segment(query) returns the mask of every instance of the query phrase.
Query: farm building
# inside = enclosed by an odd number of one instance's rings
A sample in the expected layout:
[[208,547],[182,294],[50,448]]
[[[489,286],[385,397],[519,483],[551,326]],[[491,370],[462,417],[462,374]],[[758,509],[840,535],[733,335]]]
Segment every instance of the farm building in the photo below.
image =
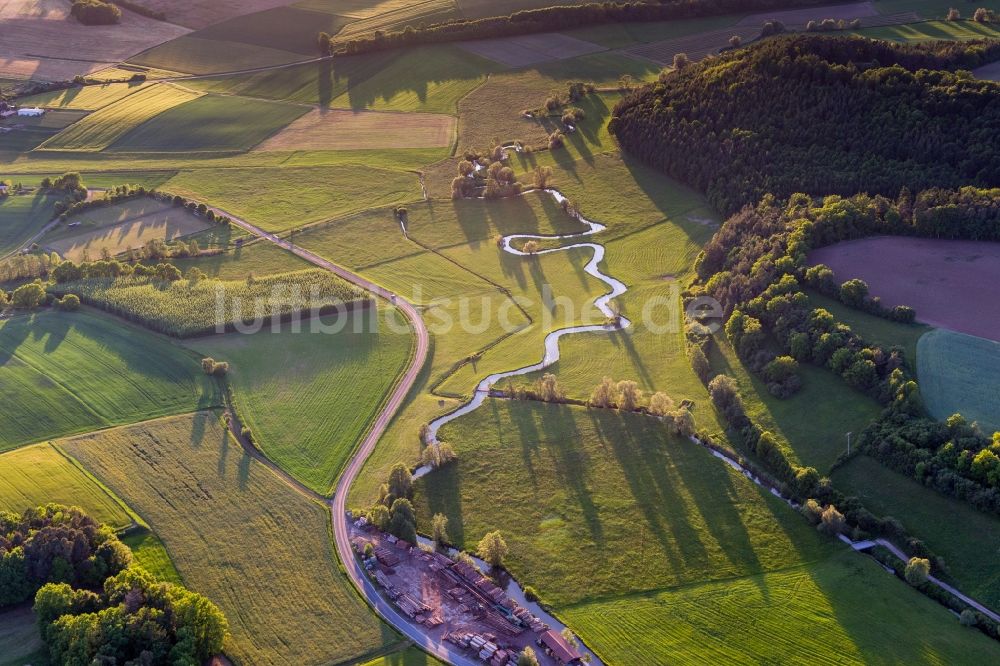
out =
[[20,117],[36,117],[44,115],[45,110],[38,107],[28,107],[24,108],[18,109],[17,114]]
[[562,635],[551,629],[541,634],[539,642],[552,656],[558,663],[565,665],[582,663],[582,655],[565,640]]

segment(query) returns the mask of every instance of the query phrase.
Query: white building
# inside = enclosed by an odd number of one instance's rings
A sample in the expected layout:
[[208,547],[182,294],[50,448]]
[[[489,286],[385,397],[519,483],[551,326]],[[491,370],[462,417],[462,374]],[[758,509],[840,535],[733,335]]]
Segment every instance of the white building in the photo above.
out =
[[17,113],[19,117],[36,117],[44,115],[45,110],[38,107],[32,107],[30,108],[24,108],[18,109]]

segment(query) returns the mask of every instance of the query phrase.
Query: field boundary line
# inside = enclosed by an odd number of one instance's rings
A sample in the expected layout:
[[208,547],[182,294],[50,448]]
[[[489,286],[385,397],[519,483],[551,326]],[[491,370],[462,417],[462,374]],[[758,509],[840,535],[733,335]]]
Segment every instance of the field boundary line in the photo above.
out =
[[116,532],[123,533],[131,530],[138,526],[149,528],[148,524],[122,499],[87,469],[81,462],[66,451],[54,441],[50,441],[45,443],[62,457],[71,465],[83,474],[87,478],[98,486],[102,492],[121,508],[130,518],[131,524],[123,528],[116,530]]

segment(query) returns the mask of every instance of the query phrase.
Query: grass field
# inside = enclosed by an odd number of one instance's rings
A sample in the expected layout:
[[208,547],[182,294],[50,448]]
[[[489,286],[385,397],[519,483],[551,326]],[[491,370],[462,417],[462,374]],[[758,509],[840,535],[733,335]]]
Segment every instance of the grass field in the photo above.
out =
[[922,324],[904,324],[887,320],[844,305],[837,301],[812,291],[808,291],[810,302],[814,308],[823,308],[832,313],[837,320],[846,324],[867,342],[881,345],[887,348],[895,346],[902,347],[908,363],[912,369],[916,368],[918,341],[923,335],[934,329]]
[[283,50],[228,41],[218,41],[189,34],[156,46],[132,57],[127,61],[131,64],[189,74],[201,75],[255,68],[295,62],[304,58],[301,54]]
[[524,583],[534,585],[545,602],[558,608],[579,602],[640,591],[755,574],[825,558],[831,550],[799,516],[694,443],[670,436],[656,420],[607,410],[492,400],[475,412],[443,428],[439,437],[455,446],[459,461],[418,480],[415,504],[425,527],[432,513],[441,512],[449,517],[448,534],[457,545],[472,549],[485,532],[500,529],[511,549],[506,565]]
[[1000,374],[1000,343],[944,329],[935,329],[919,339],[917,370],[921,394],[928,412],[940,421],[955,413],[960,413],[970,421],[978,421],[984,432],[991,433],[1000,429],[1000,385],[996,382]]
[[[321,320],[326,327],[343,326],[339,332],[324,333],[304,321],[301,332],[294,332],[289,324],[275,332],[269,328],[253,335],[236,334],[202,339],[190,343],[199,353],[230,362],[229,380],[241,419],[254,431],[256,441],[269,457],[319,493],[328,493],[348,456],[358,443],[411,356],[412,336],[401,316],[391,309],[381,310],[376,330],[372,331],[371,316],[377,311],[352,313],[338,320],[328,316]],[[392,318],[392,324],[403,332],[395,332],[386,325],[385,318]]]
[[39,106],[49,109],[58,108],[88,110],[93,111],[119,101],[125,97],[148,87],[153,84],[144,83],[112,83],[101,85],[80,86],[38,94],[23,99],[21,103],[26,106]]
[[57,134],[68,126],[80,120],[86,116],[88,112],[74,109],[53,109],[46,112],[44,116],[31,118],[22,118],[15,116],[0,120],[0,127],[3,131],[0,135],[0,151],[21,153],[30,151]]
[[45,666],[49,664],[47,648],[41,639],[33,612],[30,605],[23,605],[19,607],[0,612],[0,666],[23,666],[28,663],[37,666]]
[[170,180],[165,189],[203,201],[208,201],[230,213],[241,217],[269,231],[289,230],[312,222],[331,219],[370,208],[417,200],[421,196],[417,174],[355,165],[343,165],[319,168],[305,167],[292,167],[269,169],[222,168],[185,171]]
[[840,454],[846,451],[848,431],[857,436],[881,411],[880,405],[872,399],[848,386],[841,378],[826,369],[804,364],[799,367],[804,388],[788,399],[779,399],[771,396],[761,379],[746,370],[722,334],[714,337],[718,343],[709,358],[714,370],[734,377],[737,381],[749,416],[775,434],[793,461],[815,468],[824,475]]
[[[970,20],[954,21],[943,21],[939,20],[910,24],[896,25],[863,29],[855,32],[869,38],[915,43],[939,40],[957,41],[988,38],[995,39],[1000,37],[1000,30],[989,24],[982,24]],[[970,18],[975,8],[968,7],[959,7],[966,17]],[[948,13],[946,8],[942,13]]]
[[119,530],[129,528],[127,534],[121,537],[122,541],[132,549],[136,562],[163,580],[179,581],[179,577],[162,544],[139,517],[126,506],[124,502],[85,471],[79,463],[51,443],[44,443],[0,454],[0,462],[5,472],[0,481],[0,508],[20,513],[27,509],[51,503],[80,507],[97,520]]
[[92,260],[100,259],[104,253],[113,256],[134,248],[139,248],[154,239],[168,241],[200,232],[212,226],[206,219],[195,215],[183,208],[174,207],[170,203],[149,199],[136,199],[109,206],[93,209],[72,217],[69,223],[80,223],[77,227],[60,226],[45,235],[38,243],[52,249],[65,258],[75,261],[80,261],[87,257]]
[[0,198],[0,257],[17,249],[26,241],[41,230],[53,217],[55,203],[62,197],[36,192],[25,195],[16,195]]
[[44,443],[15,450],[0,455],[4,473],[0,480],[0,509],[12,511],[19,514],[28,509],[50,503],[79,506],[95,519],[119,530],[128,527],[132,522],[133,518],[121,503],[49,443]]
[[832,478],[837,488],[846,493],[858,496],[867,508],[879,515],[890,515],[900,520],[908,532],[925,541],[930,549],[943,558],[956,585],[965,593],[993,608],[1000,606],[1000,577],[996,565],[997,555],[1000,551],[1000,519],[976,510],[966,503],[943,495],[887,468],[871,458],[859,456],[834,472]]
[[19,316],[0,322],[0,396],[7,408],[0,412],[0,451],[50,438],[218,404],[220,399],[215,381],[205,376],[196,357],[166,340],[116,320],[86,312],[68,314],[51,311],[27,316]]
[[640,654],[651,663],[691,664],[720,663],[897,664],[906,663],[936,664],[985,663],[996,660],[997,645],[977,631],[962,627],[947,610],[884,573],[875,562],[845,550],[826,561],[733,580],[703,583],[646,595],[635,595],[571,607],[561,613],[606,663],[634,663],[634,655]]
[[224,650],[238,664],[305,666],[354,660],[399,640],[396,634],[373,616],[339,571],[329,536],[329,514],[325,507],[294,492],[265,467],[245,455],[222,427],[216,413],[202,412],[66,440],[62,445],[148,521],[161,539],[188,587],[204,594],[219,605],[228,618],[230,634]]
[[247,151],[309,111],[309,107],[250,99],[236,99],[228,96],[206,95],[171,108],[128,132],[111,146],[110,150],[120,152],[180,152]]
[[221,45],[234,43],[295,53],[305,56],[319,55],[315,41],[320,31],[335,35],[349,20],[334,14],[289,6],[270,9],[238,16],[212,25],[192,33],[192,37],[213,41]]
[[309,263],[267,241],[261,241],[236,247],[228,244],[224,253],[171,261],[184,273],[195,266],[211,277],[226,281],[231,280],[244,280],[251,275],[256,277],[273,274],[303,270],[312,267]]
[[196,98],[199,94],[164,84],[143,89],[93,113],[53,137],[39,147],[44,150],[83,151],[100,151],[110,146],[134,128],[161,113],[173,107]]
[[441,662],[415,647],[411,647],[402,651],[369,661],[365,662],[362,666],[438,666],[444,664]]

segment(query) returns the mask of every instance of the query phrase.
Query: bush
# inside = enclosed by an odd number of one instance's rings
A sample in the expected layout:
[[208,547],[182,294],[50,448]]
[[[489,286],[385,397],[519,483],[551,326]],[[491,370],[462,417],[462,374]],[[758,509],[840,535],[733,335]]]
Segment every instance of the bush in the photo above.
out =
[[99,0],[75,0],[71,8],[71,14],[81,23],[85,25],[107,25],[119,23],[121,18],[121,10],[113,4],[106,3]]
[[912,557],[908,562],[905,569],[905,579],[910,585],[917,586],[927,582],[930,571],[930,561],[924,558]]
[[56,308],[68,312],[74,312],[80,309],[80,298],[74,294],[67,294],[56,301]]

